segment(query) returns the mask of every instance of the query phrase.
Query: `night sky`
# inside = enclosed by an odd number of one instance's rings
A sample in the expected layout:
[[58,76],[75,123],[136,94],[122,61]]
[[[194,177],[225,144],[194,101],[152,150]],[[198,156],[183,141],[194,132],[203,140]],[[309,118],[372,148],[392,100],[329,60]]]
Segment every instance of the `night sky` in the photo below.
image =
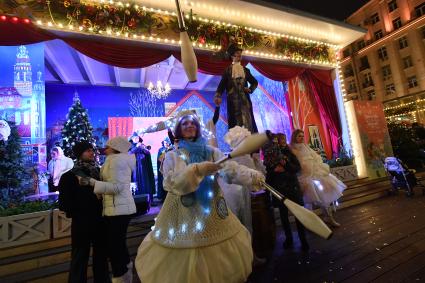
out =
[[369,1],[367,0],[264,0],[262,1],[270,2],[311,13],[329,18],[343,21],[350,15]]

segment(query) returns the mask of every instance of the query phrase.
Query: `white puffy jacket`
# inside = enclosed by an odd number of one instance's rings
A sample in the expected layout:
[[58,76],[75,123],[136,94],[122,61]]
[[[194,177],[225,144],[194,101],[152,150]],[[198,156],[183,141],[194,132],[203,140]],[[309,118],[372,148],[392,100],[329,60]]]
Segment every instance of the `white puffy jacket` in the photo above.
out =
[[108,155],[104,164],[101,168],[101,175],[102,181],[95,181],[94,193],[103,195],[103,215],[108,216],[128,215],[136,213],[136,208],[130,187],[131,179],[131,175],[136,165],[135,155],[125,153],[120,153],[118,154],[114,154]]

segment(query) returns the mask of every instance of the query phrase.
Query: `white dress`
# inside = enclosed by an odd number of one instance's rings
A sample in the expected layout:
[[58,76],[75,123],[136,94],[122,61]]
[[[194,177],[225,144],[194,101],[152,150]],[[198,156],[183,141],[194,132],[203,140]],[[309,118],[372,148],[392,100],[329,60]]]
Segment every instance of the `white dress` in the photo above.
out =
[[[208,210],[198,202],[188,205],[184,205],[183,197],[195,191],[204,177],[197,175],[194,164],[187,164],[188,154],[176,149],[167,153],[163,165],[164,189],[169,192],[152,230],[145,238],[139,247],[135,264],[139,277],[143,283],[225,283],[241,283],[246,281],[252,270],[253,255],[250,234],[231,211],[226,206],[221,190],[216,180],[209,194],[210,198]],[[222,170],[235,183],[245,185],[252,182],[251,174],[257,174],[249,169],[229,160]],[[224,155],[217,149],[213,149],[214,153],[213,160],[217,160]]]
[[346,189],[346,185],[330,173],[329,166],[323,162],[321,157],[312,149],[307,144],[301,143],[303,144],[297,144],[290,146],[294,154],[295,154],[301,165],[301,171],[298,177],[303,195],[305,203],[313,203],[327,207],[326,206],[340,198],[342,196],[342,192]]

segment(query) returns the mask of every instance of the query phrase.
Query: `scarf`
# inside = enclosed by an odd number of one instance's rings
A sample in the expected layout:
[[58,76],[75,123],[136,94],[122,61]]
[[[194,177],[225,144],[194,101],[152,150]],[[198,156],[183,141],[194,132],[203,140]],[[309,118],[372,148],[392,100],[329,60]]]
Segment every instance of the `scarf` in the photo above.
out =
[[[178,148],[187,151],[189,154],[189,160],[187,160],[187,164],[198,163],[205,161],[210,161],[213,154],[213,150],[207,145],[207,141],[203,137],[199,137],[196,141],[191,141],[183,140],[179,141]],[[201,182],[197,190],[196,191],[185,196],[183,196],[182,201],[183,202],[188,199],[193,199],[193,201],[189,200],[188,204],[189,203],[199,202],[203,208],[208,208],[210,205],[211,196],[211,192],[213,188],[214,180],[211,176],[206,176]]]
[[100,180],[100,169],[96,162],[94,161],[86,162],[88,161],[77,160],[73,167],[72,172],[76,175],[83,177],[89,177],[93,178],[97,180]]
[[245,78],[245,72],[243,67],[240,62],[233,62],[232,65],[232,77],[233,79],[238,78]]

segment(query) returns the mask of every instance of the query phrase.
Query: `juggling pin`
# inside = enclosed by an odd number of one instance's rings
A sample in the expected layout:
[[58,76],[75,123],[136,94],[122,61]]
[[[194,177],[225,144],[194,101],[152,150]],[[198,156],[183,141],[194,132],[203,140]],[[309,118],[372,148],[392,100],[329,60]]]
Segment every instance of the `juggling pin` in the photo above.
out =
[[222,163],[229,159],[233,158],[247,154],[250,154],[255,151],[262,147],[268,140],[267,134],[263,133],[261,134],[254,134],[247,137],[229,154],[222,158],[216,161],[215,163],[218,164]]
[[332,235],[333,232],[330,229],[315,213],[296,203],[290,200],[284,196],[272,187],[266,183],[262,181],[262,185],[269,191],[278,199],[283,202],[288,209],[306,228],[325,239],[329,239]]
[[177,12],[177,16],[179,27],[180,32],[181,50],[181,60],[185,71],[188,78],[189,82],[197,82],[197,74],[198,66],[196,56],[193,47],[192,43],[189,38],[185,24],[183,15],[180,6],[179,0],[175,0],[176,4]]

